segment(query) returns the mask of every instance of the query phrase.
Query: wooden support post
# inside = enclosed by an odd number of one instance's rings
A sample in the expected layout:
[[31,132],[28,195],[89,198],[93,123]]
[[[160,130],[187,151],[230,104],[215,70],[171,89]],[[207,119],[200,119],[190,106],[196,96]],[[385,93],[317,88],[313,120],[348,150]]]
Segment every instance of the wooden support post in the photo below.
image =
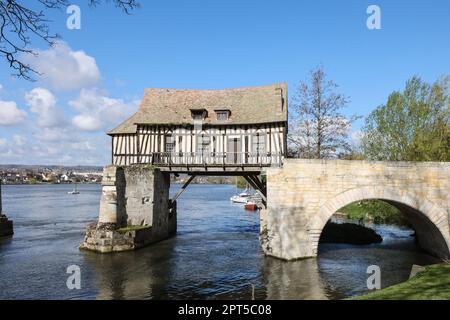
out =
[[254,184],[258,186],[258,189],[262,192],[264,196],[267,196],[267,192],[266,188],[263,183],[258,177],[259,176],[253,175],[249,175],[249,179],[251,179],[254,183]]
[[197,175],[191,175],[187,181],[184,184],[181,188],[176,194],[172,200],[171,198],[171,202],[175,202],[181,194],[185,191],[188,186],[193,180],[196,176]]
[[[267,206],[267,198],[265,188],[263,188],[262,183],[259,185],[255,182],[255,176],[249,175],[243,175],[244,179],[256,190],[260,192],[262,198],[262,202],[264,206]],[[256,178],[259,182],[259,179]]]

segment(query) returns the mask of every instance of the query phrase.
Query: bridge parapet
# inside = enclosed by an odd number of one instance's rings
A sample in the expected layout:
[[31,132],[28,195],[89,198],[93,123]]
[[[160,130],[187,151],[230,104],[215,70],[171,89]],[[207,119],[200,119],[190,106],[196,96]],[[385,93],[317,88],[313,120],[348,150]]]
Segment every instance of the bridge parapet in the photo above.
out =
[[415,228],[419,244],[423,248],[436,256],[448,258],[450,243],[449,221],[450,203],[450,163],[384,162],[330,160],[311,160],[285,159],[283,168],[267,168],[267,209],[261,213],[261,243],[266,254],[288,260],[316,256],[321,232],[326,223],[337,210],[353,202],[369,199],[377,199],[384,200],[400,209]]

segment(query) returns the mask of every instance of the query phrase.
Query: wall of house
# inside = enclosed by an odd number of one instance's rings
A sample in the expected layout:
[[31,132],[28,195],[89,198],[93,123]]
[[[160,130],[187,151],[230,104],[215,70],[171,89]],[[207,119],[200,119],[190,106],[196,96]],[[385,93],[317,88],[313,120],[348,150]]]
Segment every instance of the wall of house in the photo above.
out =
[[[258,164],[262,162],[267,163],[277,163],[280,159],[280,155],[285,155],[286,129],[284,122],[254,126],[228,126],[204,128],[191,126],[174,128],[151,126],[139,126],[137,134],[131,135],[116,135],[112,137],[113,165],[128,165],[134,163],[151,163],[153,153],[167,153],[166,144],[166,138],[170,135],[173,142],[172,154],[178,154],[170,159],[175,163],[187,164],[217,163],[230,161],[230,158],[224,158],[225,153],[229,153],[229,140],[234,138],[239,139],[238,163]],[[199,154],[199,147],[200,137],[204,137],[210,141],[209,145],[203,154]],[[265,141],[265,152],[259,154],[255,148],[257,138]],[[170,154],[163,154],[167,158]]]

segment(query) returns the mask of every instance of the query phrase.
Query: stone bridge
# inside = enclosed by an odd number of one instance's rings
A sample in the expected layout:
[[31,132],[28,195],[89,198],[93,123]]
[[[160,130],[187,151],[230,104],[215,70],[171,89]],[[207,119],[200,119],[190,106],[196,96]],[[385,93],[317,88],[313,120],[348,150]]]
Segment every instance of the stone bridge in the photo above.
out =
[[400,209],[415,230],[419,246],[431,254],[443,258],[449,258],[450,239],[449,224],[450,202],[450,163],[381,162],[331,160],[308,160],[286,159],[282,168],[271,168],[267,170],[267,209],[261,211],[261,244],[266,254],[287,260],[317,256],[320,235],[326,223],[337,210],[351,203],[367,199],[380,199]]
[[[378,162],[332,160],[309,160],[285,159],[282,168],[263,168],[267,175],[267,185],[261,188],[267,196],[266,209],[261,209],[261,226],[260,239],[264,251],[268,255],[287,260],[317,256],[320,236],[325,225],[332,215],[341,208],[351,203],[367,199],[379,199],[387,202],[401,210],[416,232],[418,243],[423,249],[436,256],[449,259],[450,236],[449,229],[450,195],[450,163]],[[118,166],[105,166],[103,181],[103,189],[98,223],[89,226],[82,248],[102,252],[109,252],[131,250],[168,238],[176,233],[177,225],[176,198],[169,199],[170,176],[173,172],[146,165]],[[233,172],[223,172],[207,171],[205,175],[229,174],[242,175],[243,171]]]

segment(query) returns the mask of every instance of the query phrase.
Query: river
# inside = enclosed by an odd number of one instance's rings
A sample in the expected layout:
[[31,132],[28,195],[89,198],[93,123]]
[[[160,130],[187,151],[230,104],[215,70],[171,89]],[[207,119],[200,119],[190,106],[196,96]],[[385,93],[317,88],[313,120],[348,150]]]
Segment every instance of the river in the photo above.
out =
[[[338,299],[367,293],[367,266],[378,265],[381,269],[382,288],[408,279],[412,264],[424,265],[438,262],[438,260],[418,251],[410,234],[412,230],[380,225],[375,227],[384,239],[383,243],[365,246],[326,244],[320,245],[318,258],[287,262],[264,256],[258,241],[259,223],[259,214],[243,210],[241,206],[229,203],[229,199],[236,191],[232,185],[191,185],[178,201],[178,232],[176,237],[134,252],[104,255],[89,252],[79,251],[78,247],[83,239],[86,226],[97,219],[101,187],[97,185],[79,185],[80,195],[67,195],[73,187],[69,185],[25,185],[21,186],[3,186],[3,212],[14,221],[15,233],[13,238],[0,240],[0,299],[251,299],[253,294],[256,299]],[[81,271],[81,290],[69,290],[66,285],[67,269],[71,265],[78,265]],[[175,184],[170,191],[175,192],[180,186]]]

